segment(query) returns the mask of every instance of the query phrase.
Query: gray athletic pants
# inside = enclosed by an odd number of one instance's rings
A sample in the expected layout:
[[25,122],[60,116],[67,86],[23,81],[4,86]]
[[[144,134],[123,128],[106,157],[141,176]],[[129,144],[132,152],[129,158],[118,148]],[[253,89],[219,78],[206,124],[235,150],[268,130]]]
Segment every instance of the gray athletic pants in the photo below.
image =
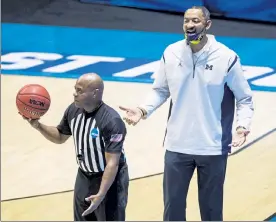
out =
[[190,155],[166,151],[165,156],[165,163],[163,185],[164,209],[164,213],[163,217],[164,221],[186,221],[186,201],[189,185],[195,169],[197,167],[198,190],[198,194],[201,217],[203,221],[223,221],[223,189],[228,155],[207,156],[199,155]]
[[125,221],[125,212],[127,204],[128,198],[129,176],[127,163],[122,163],[124,164],[120,164],[115,180],[107,193],[105,198],[95,211],[88,215],[83,218],[82,213],[90,206],[90,202],[85,201],[85,198],[98,193],[100,186],[103,173],[88,174],[79,169],[77,175],[74,191],[74,221]]

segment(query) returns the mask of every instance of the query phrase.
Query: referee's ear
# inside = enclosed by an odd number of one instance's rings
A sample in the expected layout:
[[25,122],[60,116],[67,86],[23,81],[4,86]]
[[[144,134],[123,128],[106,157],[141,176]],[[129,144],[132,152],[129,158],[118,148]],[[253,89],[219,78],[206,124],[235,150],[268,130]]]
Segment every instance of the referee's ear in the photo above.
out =
[[93,98],[96,98],[98,94],[99,90],[97,89],[96,88],[93,92]]
[[94,89],[96,90],[93,90],[92,94],[93,92],[93,99],[102,98],[102,94],[103,94],[102,90],[98,89]]

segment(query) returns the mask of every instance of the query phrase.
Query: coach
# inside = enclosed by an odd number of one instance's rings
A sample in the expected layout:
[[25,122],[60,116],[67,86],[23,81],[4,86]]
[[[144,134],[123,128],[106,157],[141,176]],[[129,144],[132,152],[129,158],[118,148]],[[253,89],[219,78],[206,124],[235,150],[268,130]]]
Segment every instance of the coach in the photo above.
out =
[[[200,213],[203,221],[223,221],[223,191],[228,154],[231,150],[231,146],[239,146],[244,143],[249,132],[253,113],[252,93],[247,81],[244,76],[239,57],[235,52],[216,40],[213,35],[207,35],[206,31],[211,27],[210,12],[204,7],[198,7],[194,6],[185,12],[183,26],[185,35],[185,39],[169,45],[165,50],[160,62],[160,67],[156,74],[156,78],[151,91],[147,100],[137,108],[131,108],[119,107],[127,113],[124,119],[130,124],[136,125],[140,120],[147,118],[171,96],[171,101],[164,145],[166,149],[165,156],[165,164],[163,185],[164,207],[164,221],[181,221],[186,220],[186,200],[190,181],[195,170],[197,167]],[[235,110],[235,98],[236,102],[237,124],[234,137],[232,140],[232,127]]]

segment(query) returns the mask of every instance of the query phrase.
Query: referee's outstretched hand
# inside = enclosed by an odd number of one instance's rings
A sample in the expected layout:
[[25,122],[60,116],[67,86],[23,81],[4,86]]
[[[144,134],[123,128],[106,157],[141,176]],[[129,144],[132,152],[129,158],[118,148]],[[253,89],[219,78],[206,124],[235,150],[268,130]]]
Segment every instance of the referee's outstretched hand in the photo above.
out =
[[21,112],[18,112],[22,117],[24,120],[28,121],[33,128],[38,129],[40,124],[39,121],[39,119],[31,119],[27,118],[20,113]]
[[128,108],[120,106],[119,107],[120,109],[124,111],[125,111],[125,117],[124,115],[123,120],[125,120],[129,125],[133,125],[134,126],[139,122],[142,117],[142,115],[141,111],[137,108]]

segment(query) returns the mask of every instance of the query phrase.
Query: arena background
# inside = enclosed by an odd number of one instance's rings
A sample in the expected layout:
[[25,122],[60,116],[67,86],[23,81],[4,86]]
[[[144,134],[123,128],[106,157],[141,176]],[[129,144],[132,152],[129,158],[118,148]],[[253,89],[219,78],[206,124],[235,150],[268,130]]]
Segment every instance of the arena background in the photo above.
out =
[[[153,72],[158,65],[158,61],[167,45],[182,38],[183,11],[193,5],[205,5],[212,13],[213,24],[210,33],[238,53],[241,59],[245,74],[254,93],[256,111],[251,133],[246,144],[232,153],[229,159],[225,190],[225,220],[275,220],[276,204],[276,170],[275,166],[276,142],[276,63],[274,51],[276,47],[276,3],[272,0],[255,0],[248,3],[237,1],[164,0],[154,1],[131,0],[127,1],[59,0],[2,0],[1,88],[1,220],[72,220],[72,192],[77,168],[74,156],[74,149],[72,139],[62,145],[53,145],[28,126],[17,113],[15,99],[17,91],[26,84],[37,83],[46,87],[51,94],[52,102],[49,112],[41,121],[50,125],[57,125],[66,107],[72,100],[75,80],[81,73],[96,72],[104,78],[106,90],[104,100],[118,110],[118,105],[134,106],[142,101],[150,88],[154,79]],[[148,120],[142,122],[135,127],[128,127],[128,137],[126,143],[126,150],[131,179],[127,212],[127,220],[162,220],[162,194],[163,150],[162,146],[168,111],[168,102]],[[196,173],[192,180],[188,198],[188,220],[200,220],[197,198]]]

